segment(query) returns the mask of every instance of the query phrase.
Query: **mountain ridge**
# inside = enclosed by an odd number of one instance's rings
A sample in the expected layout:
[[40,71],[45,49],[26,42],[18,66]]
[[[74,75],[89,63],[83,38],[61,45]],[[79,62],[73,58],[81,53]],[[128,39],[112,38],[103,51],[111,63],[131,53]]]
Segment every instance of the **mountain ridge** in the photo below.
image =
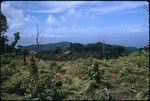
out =
[[[65,50],[68,46],[69,48],[71,44],[75,44],[73,42],[63,41],[55,43],[53,43],[41,44],[39,47],[39,51],[53,51],[58,47],[59,47],[63,50]],[[106,45],[115,46],[120,46],[127,50],[129,52],[133,52],[139,49],[135,47],[131,47],[119,45],[110,44],[106,44]],[[24,48],[30,51],[32,50],[36,51],[37,45],[33,44],[34,45],[23,46]],[[85,44],[79,43],[85,46],[89,44],[97,44],[95,43],[91,43]]]

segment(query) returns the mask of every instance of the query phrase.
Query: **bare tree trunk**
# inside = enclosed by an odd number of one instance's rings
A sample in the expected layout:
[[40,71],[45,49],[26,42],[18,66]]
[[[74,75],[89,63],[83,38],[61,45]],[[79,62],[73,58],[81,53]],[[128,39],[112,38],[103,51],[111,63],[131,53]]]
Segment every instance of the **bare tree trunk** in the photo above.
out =
[[[36,31],[36,43],[37,47],[36,52],[37,50],[37,57],[39,53],[39,51],[40,43],[39,45],[40,41],[39,38],[42,39],[43,37],[44,36],[40,36],[43,30],[44,31],[46,27],[46,25],[43,29],[39,30],[38,25],[36,22],[37,33]],[[39,58],[38,59],[39,61]]]

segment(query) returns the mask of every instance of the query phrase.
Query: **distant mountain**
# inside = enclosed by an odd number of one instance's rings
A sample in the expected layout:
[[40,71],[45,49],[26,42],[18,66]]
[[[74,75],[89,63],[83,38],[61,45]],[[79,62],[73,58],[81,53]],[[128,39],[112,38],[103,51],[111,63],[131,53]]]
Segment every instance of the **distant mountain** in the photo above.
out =
[[[52,43],[46,44],[41,44],[39,48],[39,51],[52,51],[56,49],[58,47],[59,47],[63,50],[68,47],[70,46],[71,42],[60,42],[56,43]],[[38,45],[28,45],[30,46],[25,46],[23,47],[30,51],[33,50],[35,50],[36,52],[37,46]]]
[[[53,51],[58,47],[59,47],[63,50],[64,50],[68,47],[70,47],[71,43],[71,42],[64,41],[64,42],[53,43],[45,44],[41,44],[39,48],[39,51]],[[120,46],[129,52],[133,52],[138,50],[138,48],[132,47]],[[38,45],[28,45],[30,46],[25,46],[23,47],[30,51],[33,50],[35,50],[36,52],[37,46]],[[115,47],[120,45],[114,45],[107,44],[108,46],[112,46]]]

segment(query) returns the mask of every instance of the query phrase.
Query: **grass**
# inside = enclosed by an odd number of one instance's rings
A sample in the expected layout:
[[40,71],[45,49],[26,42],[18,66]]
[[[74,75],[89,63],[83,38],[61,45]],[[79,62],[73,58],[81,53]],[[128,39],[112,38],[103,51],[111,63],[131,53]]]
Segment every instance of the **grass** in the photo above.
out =
[[[27,95],[27,90],[30,82],[29,69],[28,65],[24,66],[21,58],[16,58],[8,57],[7,62],[2,62],[1,75],[2,81],[3,79],[1,90],[2,93],[1,98],[4,100],[12,100],[35,99],[41,99],[43,98],[48,99],[52,99],[52,95],[54,94],[54,88],[56,87],[53,85],[60,81],[62,82],[62,86],[60,86],[60,91],[57,93],[64,95],[63,99],[70,100],[104,100],[108,100],[107,94],[104,90],[105,87],[107,87],[112,99],[119,100],[145,100],[149,98],[149,51],[142,51],[141,53],[137,52],[131,54],[127,56],[120,57],[116,59],[105,60],[101,60],[89,57],[85,59],[81,58],[77,60],[71,61],[52,61],[36,60],[36,64],[38,67],[38,74],[39,78],[38,80],[38,84],[41,90],[36,98],[30,98],[26,97]],[[102,75],[103,79],[102,83],[98,84],[98,88],[94,85],[97,85],[94,79],[91,79],[90,74],[92,66],[95,62],[98,62],[98,68],[99,72],[103,71],[103,74],[99,73]],[[17,92],[21,92],[21,96],[19,93]]]

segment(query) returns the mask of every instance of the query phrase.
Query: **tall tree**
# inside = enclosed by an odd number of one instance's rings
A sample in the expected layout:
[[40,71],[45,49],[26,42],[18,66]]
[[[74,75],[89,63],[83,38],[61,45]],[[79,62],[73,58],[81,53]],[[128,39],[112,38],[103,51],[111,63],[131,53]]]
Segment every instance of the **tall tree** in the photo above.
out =
[[18,32],[14,33],[15,40],[13,41],[15,42],[12,42],[11,46],[14,48],[15,47],[17,43],[20,38],[20,32]]
[[5,16],[4,16],[2,12],[0,12],[0,30],[1,34],[0,35],[5,34],[6,33],[8,28],[7,24],[7,20]]
[[4,48],[6,48],[5,45],[8,40],[7,36],[5,34],[7,31],[8,27],[7,23],[7,19],[6,18],[4,14],[3,16],[3,14],[0,10],[0,44],[1,48],[0,46],[0,52],[4,53],[6,49]]

